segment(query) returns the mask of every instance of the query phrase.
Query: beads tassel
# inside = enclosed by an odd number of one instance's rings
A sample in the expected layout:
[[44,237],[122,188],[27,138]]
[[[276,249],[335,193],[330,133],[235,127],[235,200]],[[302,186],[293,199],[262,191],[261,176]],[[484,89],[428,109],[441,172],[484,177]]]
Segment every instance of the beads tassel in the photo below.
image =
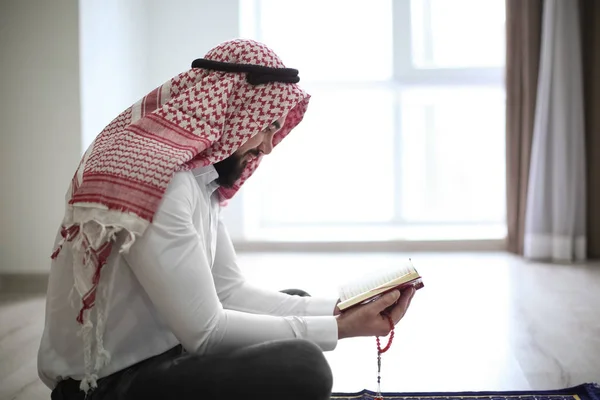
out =
[[377,380],[377,393],[373,400],[383,400],[383,396],[381,394],[380,382],[381,380],[381,355],[390,349],[394,336],[394,325],[392,320],[389,314],[383,314],[387,318],[390,325],[390,336],[388,342],[382,350],[379,337],[376,337],[377,351],[377,363],[378,367]]

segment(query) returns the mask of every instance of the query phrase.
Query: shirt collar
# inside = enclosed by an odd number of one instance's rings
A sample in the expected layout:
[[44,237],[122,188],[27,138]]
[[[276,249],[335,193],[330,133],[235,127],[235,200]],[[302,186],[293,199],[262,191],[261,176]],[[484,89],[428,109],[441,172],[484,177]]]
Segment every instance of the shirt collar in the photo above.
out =
[[192,172],[200,188],[206,188],[211,195],[219,186],[216,181],[219,175],[213,165],[209,165],[207,166],[201,167],[193,169]]

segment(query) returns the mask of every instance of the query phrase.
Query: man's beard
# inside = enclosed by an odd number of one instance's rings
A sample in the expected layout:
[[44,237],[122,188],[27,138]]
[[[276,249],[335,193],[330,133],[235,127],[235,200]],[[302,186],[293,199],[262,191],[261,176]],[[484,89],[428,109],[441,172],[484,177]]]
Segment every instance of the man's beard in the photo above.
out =
[[219,176],[216,182],[221,186],[230,189],[241,176],[247,164],[247,161],[241,161],[247,154],[251,154],[255,156],[259,155],[258,150],[252,149],[241,155],[235,154],[235,153],[225,159],[214,164],[214,166]]

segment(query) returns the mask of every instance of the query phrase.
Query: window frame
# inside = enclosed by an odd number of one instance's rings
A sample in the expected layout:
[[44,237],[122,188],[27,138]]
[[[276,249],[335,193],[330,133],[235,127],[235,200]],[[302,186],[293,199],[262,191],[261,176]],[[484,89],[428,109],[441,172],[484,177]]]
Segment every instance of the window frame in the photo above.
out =
[[[463,86],[478,86],[504,87],[504,67],[426,68],[416,68],[412,62],[412,49],[411,0],[392,0],[392,78],[388,81],[366,80],[350,82],[329,82],[311,81],[310,86],[317,88],[387,88],[393,92],[394,104],[394,157],[393,166],[395,171],[394,188],[394,216],[390,221],[383,223],[357,223],[353,222],[313,224],[266,223],[260,214],[260,194],[258,188],[244,188],[242,207],[244,235],[253,240],[275,238],[285,241],[286,235],[278,233],[297,231],[302,233],[288,235],[292,237],[300,236],[307,239],[314,240],[309,231],[318,227],[319,230],[334,232],[321,240],[345,240],[339,232],[347,226],[375,232],[380,229],[386,232],[380,237],[373,237],[374,241],[392,237],[405,237],[410,235],[407,231],[416,227],[434,227],[443,229],[455,227],[457,222],[418,222],[408,221],[401,217],[402,201],[402,139],[400,99],[403,90],[416,87]],[[258,42],[262,39],[259,27],[261,23],[261,0],[240,0],[240,24],[242,36],[254,37]],[[505,222],[489,221],[465,221],[458,224],[465,227],[483,225],[488,226],[490,232],[499,232],[487,236],[504,237],[506,226]],[[429,4],[429,0],[421,0]]]

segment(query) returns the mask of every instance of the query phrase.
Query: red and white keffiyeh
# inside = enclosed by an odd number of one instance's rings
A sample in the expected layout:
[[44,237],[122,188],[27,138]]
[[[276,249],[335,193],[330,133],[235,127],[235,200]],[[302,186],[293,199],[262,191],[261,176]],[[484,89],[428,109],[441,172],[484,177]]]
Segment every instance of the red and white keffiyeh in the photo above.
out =
[[[142,235],[155,214],[169,183],[175,172],[213,164],[228,157],[250,138],[266,128],[274,121],[287,114],[285,122],[275,136],[273,146],[277,145],[302,119],[311,97],[294,83],[272,82],[253,86],[246,81],[246,74],[193,68],[176,76],[151,92],[119,115],[101,132],[84,155],[71,183],[66,211],[61,230],[62,239],[52,255],[53,259],[57,258],[63,245],[69,242],[73,247],[75,289],[81,297],[81,306],[76,319],[82,326],[85,348],[86,377],[82,382],[82,389],[95,388],[96,373],[109,359],[101,340],[105,315],[99,310],[96,317],[96,333],[97,343],[95,365],[92,365],[91,332],[94,325],[89,315],[96,302],[96,295],[102,269],[112,251],[117,235],[127,237],[119,251],[126,252],[137,236]],[[286,68],[274,52],[263,44],[249,40],[232,40],[215,47],[204,56],[206,60],[240,64],[249,64],[275,68]],[[231,189],[220,187],[219,192],[222,201],[231,198],[256,169],[261,159],[257,157],[248,163],[240,178]]]

